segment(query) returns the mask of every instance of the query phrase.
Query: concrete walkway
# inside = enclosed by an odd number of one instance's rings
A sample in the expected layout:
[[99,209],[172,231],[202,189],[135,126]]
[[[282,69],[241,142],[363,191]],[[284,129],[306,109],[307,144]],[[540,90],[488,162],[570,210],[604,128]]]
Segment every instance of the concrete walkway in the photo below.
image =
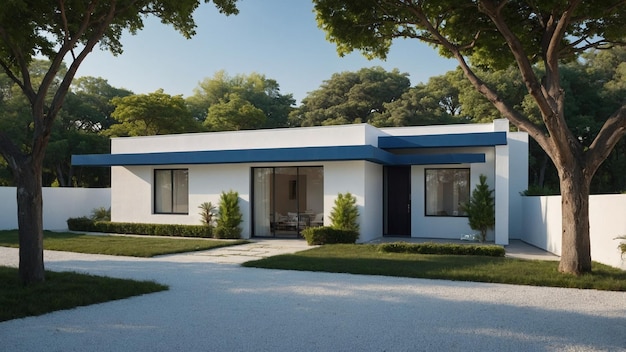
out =
[[[281,252],[297,250],[302,241],[258,241],[231,253],[221,249],[222,255],[205,252],[148,258],[133,258],[46,251],[46,269],[60,271],[69,270],[116,277],[157,281],[171,286],[168,291],[0,323],[0,350],[13,351],[348,351],[626,351],[626,293],[463,282],[245,268],[231,263]],[[17,265],[17,249],[0,247],[0,265]]]

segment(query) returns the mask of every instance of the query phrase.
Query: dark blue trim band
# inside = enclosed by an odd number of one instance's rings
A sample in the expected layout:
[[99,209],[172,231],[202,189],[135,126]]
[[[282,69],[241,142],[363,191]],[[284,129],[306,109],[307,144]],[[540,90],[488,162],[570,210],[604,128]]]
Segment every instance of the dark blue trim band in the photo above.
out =
[[507,136],[506,132],[482,132],[480,133],[470,133],[452,134],[432,135],[410,136],[382,136],[378,137],[378,147],[384,149],[400,149],[423,148],[441,148],[464,147],[480,147],[500,145],[507,145]]
[[474,154],[467,154],[457,153],[453,154],[411,155],[396,155],[370,145],[358,145],[354,146],[309,147],[295,148],[256,149],[211,151],[168,152],[156,153],[72,155],[72,165],[79,166],[120,166],[143,165],[172,165],[195,164],[226,164],[237,163],[282,162],[339,161],[363,160],[385,165],[415,165],[438,164],[479,163],[485,162],[485,155],[480,153]]

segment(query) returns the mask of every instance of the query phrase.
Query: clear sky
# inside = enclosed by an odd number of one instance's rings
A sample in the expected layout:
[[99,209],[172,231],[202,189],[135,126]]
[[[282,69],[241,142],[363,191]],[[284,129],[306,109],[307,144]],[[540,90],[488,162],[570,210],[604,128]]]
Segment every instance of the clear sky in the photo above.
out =
[[344,57],[339,57],[334,44],[326,41],[324,32],[317,27],[312,2],[304,0],[240,0],[237,5],[241,12],[235,16],[226,16],[219,13],[212,3],[201,5],[194,15],[198,26],[196,36],[188,40],[170,26],[163,25],[156,17],[145,20],[145,28],[134,36],[127,33],[121,38],[125,53],[116,57],[106,51],[94,50],[81,65],[77,76],[90,76],[106,78],[113,87],[126,88],[138,94],[149,93],[161,88],[168,94],[190,96],[203,78],[212,77],[218,70],[224,70],[231,76],[256,72],[278,82],[282,94],[291,93],[298,102],[310,92],[317,89],[335,73],[350,71],[354,72],[364,67],[381,66],[389,71],[395,68],[410,75],[412,85],[427,81],[429,77],[442,74],[457,67],[456,61],[440,57],[435,49],[415,40],[396,40],[393,45],[386,61],[365,59],[359,51]]

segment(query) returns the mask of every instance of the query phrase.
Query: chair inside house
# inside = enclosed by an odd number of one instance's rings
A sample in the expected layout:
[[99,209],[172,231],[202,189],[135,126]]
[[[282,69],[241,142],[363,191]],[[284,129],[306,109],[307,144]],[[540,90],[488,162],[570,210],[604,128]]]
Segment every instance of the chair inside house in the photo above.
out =
[[324,214],[322,213],[317,213],[314,218],[310,220],[310,226],[315,227],[319,227],[324,225]]

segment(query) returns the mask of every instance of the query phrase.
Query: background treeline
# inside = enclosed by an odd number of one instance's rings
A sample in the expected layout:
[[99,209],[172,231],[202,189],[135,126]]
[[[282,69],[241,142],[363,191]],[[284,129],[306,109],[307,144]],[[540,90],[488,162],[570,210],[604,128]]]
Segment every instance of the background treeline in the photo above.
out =
[[[292,94],[281,94],[278,82],[258,73],[230,76],[223,70],[201,81],[192,96],[170,95],[161,90],[146,94],[134,94],[126,89],[113,87],[104,78],[82,77],[74,81],[54,130],[44,164],[43,185],[50,186],[109,187],[111,173],[105,168],[71,167],[71,154],[110,153],[109,137],[137,136],[178,133],[365,123],[380,127],[489,122],[500,117],[495,107],[473,89],[459,70],[430,78],[428,82],[411,86],[408,74],[393,70],[389,72],[377,66],[353,72],[335,73],[317,89],[309,93],[297,106]],[[621,106],[626,98],[626,48],[616,48],[587,54],[584,59],[562,65],[562,75],[568,124],[582,143],[590,143],[607,117]],[[25,149],[32,130],[28,103],[18,89],[6,76],[0,75],[0,132],[22,137]],[[540,124],[541,119],[536,106],[528,94],[516,68],[493,73],[481,72],[481,79],[495,87],[501,95],[519,111]],[[592,184],[592,193],[613,193],[626,191],[626,141],[621,140],[598,172]],[[558,193],[558,173],[543,151],[531,139],[529,171],[531,193]],[[13,178],[4,160],[0,158],[0,185],[14,185]],[[30,67],[34,79],[42,79],[45,64],[35,60]],[[543,67],[535,67],[540,74]]]

